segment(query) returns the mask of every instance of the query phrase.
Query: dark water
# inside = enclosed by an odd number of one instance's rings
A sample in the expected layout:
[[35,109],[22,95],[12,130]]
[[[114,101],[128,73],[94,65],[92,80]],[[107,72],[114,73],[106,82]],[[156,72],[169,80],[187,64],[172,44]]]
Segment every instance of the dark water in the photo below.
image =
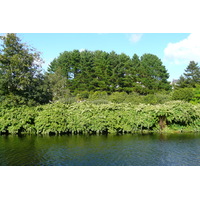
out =
[[200,134],[193,134],[164,135],[154,134],[156,135],[135,135],[113,136],[87,136],[26,136],[22,137],[12,136],[0,136],[0,165],[3,166],[182,166],[180,165],[189,166],[200,166]]

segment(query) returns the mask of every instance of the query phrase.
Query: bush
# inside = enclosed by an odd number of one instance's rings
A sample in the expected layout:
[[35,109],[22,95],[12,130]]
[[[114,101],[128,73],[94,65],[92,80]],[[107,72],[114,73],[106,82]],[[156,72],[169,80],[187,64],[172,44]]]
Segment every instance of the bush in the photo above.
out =
[[108,98],[111,102],[116,103],[123,103],[127,97],[129,95],[125,92],[115,92],[111,94]]
[[192,129],[196,131],[200,129],[200,105],[195,105],[181,101],[172,101],[164,104],[150,105],[143,104],[135,105],[131,103],[120,103],[97,104],[86,102],[67,104],[58,102],[56,103],[34,107],[29,107],[23,106],[14,108],[2,107],[0,109],[0,132],[14,134],[28,133],[46,134],[55,133],[59,134],[63,133],[74,134],[121,134],[148,131],[155,131],[166,130],[165,128],[181,127],[181,129],[188,130]]
[[128,95],[127,94],[125,101],[124,99],[124,103],[131,103],[137,105],[141,103],[143,103],[143,96],[138,94],[138,93],[133,92],[131,93]]
[[31,133],[29,134],[35,133],[35,121],[34,121],[37,114],[35,110],[36,109],[32,107],[20,106],[22,107],[5,108],[5,107],[0,109],[0,132],[3,133],[17,134],[26,133]]
[[109,104],[110,102],[110,101],[103,99],[95,99],[97,100],[89,101],[89,103],[95,104],[99,105],[97,104]]
[[90,92],[89,96],[89,100],[106,99],[107,99],[108,96],[106,92],[104,91],[96,91],[94,92]]
[[196,85],[196,88],[193,88],[193,96],[190,102],[194,104],[196,104],[200,103],[200,85]]
[[189,102],[191,99],[192,101],[192,99],[194,95],[193,88],[181,88],[174,90],[174,92],[172,94],[172,99],[175,100],[180,100]]
[[83,91],[78,93],[77,92],[76,96],[80,102],[81,101],[89,98],[89,92],[87,91]]

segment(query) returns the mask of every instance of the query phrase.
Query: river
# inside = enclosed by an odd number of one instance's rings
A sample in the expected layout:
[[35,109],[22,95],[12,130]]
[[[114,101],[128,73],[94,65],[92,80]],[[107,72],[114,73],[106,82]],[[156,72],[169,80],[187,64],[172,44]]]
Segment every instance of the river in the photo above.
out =
[[61,136],[25,136],[21,137],[15,136],[0,136],[0,165],[3,166],[200,166],[200,134],[190,133],[183,133],[181,134],[176,134],[166,135],[162,134],[144,135],[139,134],[118,136],[69,136],[65,135]]

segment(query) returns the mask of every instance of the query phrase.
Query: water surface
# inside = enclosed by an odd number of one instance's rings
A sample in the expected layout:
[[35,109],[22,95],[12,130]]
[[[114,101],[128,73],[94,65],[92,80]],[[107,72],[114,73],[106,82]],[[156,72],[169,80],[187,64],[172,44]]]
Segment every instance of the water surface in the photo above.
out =
[[165,135],[156,134],[150,135],[139,135],[107,136],[66,136],[68,135],[60,136],[26,136],[22,137],[14,136],[0,136],[0,165],[3,166],[183,166],[200,166],[200,134],[189,133],[187,134]]

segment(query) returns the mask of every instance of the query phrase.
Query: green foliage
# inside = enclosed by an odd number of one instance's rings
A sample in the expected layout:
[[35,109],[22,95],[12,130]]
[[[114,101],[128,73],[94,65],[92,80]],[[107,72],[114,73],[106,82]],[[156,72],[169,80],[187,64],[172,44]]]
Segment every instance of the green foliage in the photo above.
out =
[[[0,53],[0,133],[20,134],[24,133],[33,134],[47,134],[54,133],[59,134],[63,133],[74,134],[120,134],[149,131],[160,131],[171,129],[200,130],[200,124],[200,86],[196,84],[200,82],[200,70],[197,63],[191,62],[172,93],[169,93],[171,87],[168,81],[169,75],[162,62],[158,57],[152,54],[145,54],[139,58],[135,53],[132,58],[123,53],[118,55],[113,51],[109,53],[102,51],[65,51],[52,61],[48,69],[48,73],[43,74],[39,69],[41,64],[40,54],[33,49],[22,43],[20,39],[14,34],[9,34],[0,38],[2,42]],[[172,100],[182,100],[180,101],[171,101]]]
[[125,92],[115,92],[113,93],[109,96],[109,100],[114,103],[123,103],[127,97],[129,95]]
[[76,94],[76,95],[79,101],[81,101],[89,98],[90,93],[87,91],[81,91]]
[[113,51],[109,53],[102,51],[97,50],[93,52],[87,50],[80,52],[78,50],[66,51],[60,54],[60,56],[52,61],[48,69],[49,72],[54,73],[60,68],[62,76],[66,78],[67,86],[71,93],[79,93],[82,91],[106,91],[107,93],[118,92],[124,92],[128,93],[135,92],[142,94],[154,93],[155,91],[166,90],[170,90],[170,85],[168,81],[169,75],[166,70],[161,61],[158,57],[152,54],[144,54],[140,59],[135,53],[132,59],[124,53],[118,55]]
[[15,104],[17,98],[20,102],[20,105],[24,100],[24,104],[33,104],[33,102],[38,103],[47,103],[49,99],[48,97],[47,90],[44,86],[44,77],[41,72],[40,69],[42,61],[40,57],[40,53],[29,47],[25,44],[22,43],[20,39],[16,35],[11,33],[1,37],[2,43],[0,50],[0,94],[10,101],[12,100],[11,97],[13,97],[13,103]]
[[104,91],[97,91],[95,92],[91,92],[89,95],[89,99],[92,100],[103,99],[107,99],[107,97],[108,97],[106,92]]
[[33,134],[36,132],[35,129],[35,125],[34,121],[36,114],[35,109],[30,107],[20,106],[22,107],[15,107],[17,108],[11,107],[13,108],[8,108],[2,107],[0,110],[0,132],[3,133],[17,134],[20,133],[20,134],[24,133]]
[[149,95],[144,96],[144,103],[147,104],[157,104],[157,100],[156,96],[152,94],[147,94]]
[[195,61],[190,61],[190,62],[186,69],[184,74],[180,76],[179,80],[178,80],[177,84],[174,85],[174,89],[175,88],[172,94],[172,99],[177,100],[183,100],[189,102],[193,103],[191,104],[196,104],[200,103],[200,85],[199,87],[200,81],[200,68],[198,65],[198,63],[193,62]]
[[193,88],[180,88],[175,90],[174,90],[172,94],[172,99],[175,100],[181,100],[189,102],[191,99],[192,101],[193,95],[194,97]]
[[50,90],[52,95],[52,100],[55,101],[64,101],[62,100],[66,99],[71,96],[70,93],[69,89],[67,87],[67,83],[66,78],[62,76],[61,70],[62,69],[58,68],[55,73],[52,73],[46,74],[46,76],[48,80],[51,87],[50,86]]
[[50,104],[43,106],[45,107],[40,107],[38,114],[35,119],[35,128],[37,132],[37,133],[44,134],[55,133],[59,133],[66,132],[67,130],[67,121],[66,117],[67,115],[65,110],[69,107],[65,104],[57,103],[54,104]]
[[193,88],[193,95],[191,101],[190,99],[190,103],[196,104],[200,103],[200,86],[198,83],[197,85],[196,83],[195,88]]
[[138,81],[144,89],[140,92],[153,93],[156,91],[163,90],[169,90],[171,89],[168,81],[167,80],[169,77],[169,75],[166,70],[164,65],[163,65],[161,60],[155,55],[151,54],[144,54],[141,58],[140,65],[138,69]]
[[125,101],[124,99],[124,103],[130,103],[136,105],[143,103],[143,99],[144,97],[143,96],[138,94],[139,93],[133,92],[131,93],[130,93],[127,95]]
[[195,88],[197,83],[198,85],[200,82],[200,66],[199,68],[198,63],[193,62],[195,61],[190,61],[190,63],[189,64],[185,70],[185,71],[184,75],[181,76],[176,86],[176,87],[183,88],[187,87],[190,88]]
[[1,107],[0,112],[0,133],[20,134],[22,133],[35,134],[48,134],[53,133],[60,134],[64,133],[71,134],[120,134],[131,133],[161,131],[170,130],[168,129],[176,130],[176,127],[180,127],[179,131],[184,130],[191,130],[198,131],[200,128],[200,105],[195,105],[181,101],[173,101],[164,104],[150,105],[141,104],[135,105],[128,103],[116,103],[98,104],[83,102],[79,103],[65,104],[59,102],[35,107],[27,107],[23,106],[14,108],[6,107]]

